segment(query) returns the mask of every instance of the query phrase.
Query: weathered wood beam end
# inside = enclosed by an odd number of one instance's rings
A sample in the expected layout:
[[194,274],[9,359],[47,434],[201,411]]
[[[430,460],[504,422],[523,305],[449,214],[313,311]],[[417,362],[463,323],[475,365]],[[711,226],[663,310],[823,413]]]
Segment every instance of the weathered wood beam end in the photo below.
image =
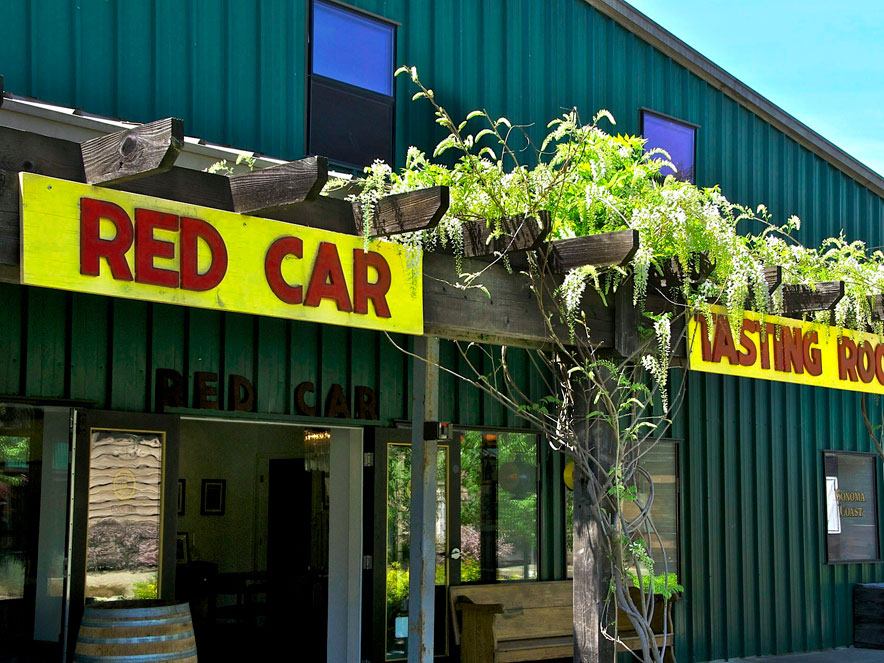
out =
[[636,230],[631,229],[575,238],[556,240],[550,244],[548,258],[550,271],[555,274],[563,274],[575,268],[589,265],[600,267],[624,265],[633,257],[638,248],[639,236]]
[[[386,196],[377,202],[371,224],[368,230],[368,236],[376,238],[434,228],[442,219],[449,207],[450,195],[448,186],[438,186],[414,191]],[[364,215],[361,203],[353,202],[353,215],[357,233],[361,234],[364,230]]]
[[547,235],[550,222],[549,211],[539,211],[538,218],[527,216],[523,214],[504,218],[500,221],[501,233],[498,237],[493,237],[495,229],[482,222],[464,222],[463,227],[463,256],[468,257],[481,257],[535,249],[539,247]]
[[793,317],[812,312],[833,310],[835,306],[844,296],[844,284],[841,280],[831,282],[820,282],[815,284],[815,288],[801,285],[783,285],[783,302],[784,314],[788,317]]
[[328,158],[320,156],[314,156],[235,176],[230,178],[230,188],[235,212],[246,214],[260,214],[267,211],[282,209],[301,202],[315,200],[320,194],[328,179]]
[[167,118],[85,141],[80,146],[86,182],[90,184],[113,185],[167,171],[171,169],[183,145],[184,140],[183,121],[177,118]]

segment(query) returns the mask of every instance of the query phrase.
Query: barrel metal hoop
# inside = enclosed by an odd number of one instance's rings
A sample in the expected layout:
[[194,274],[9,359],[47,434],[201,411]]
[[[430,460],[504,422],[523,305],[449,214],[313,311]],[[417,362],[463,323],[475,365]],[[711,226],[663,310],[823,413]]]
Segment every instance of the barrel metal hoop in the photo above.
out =
[[114,620],[106,621],[98,621],[90,620],[87,616],[81,623],[82,626],[101,628],[124,627],[156,626],[168,624],[186,623],[193,620],[190,616],[184,616],[175,618],[159,619],[118,621]]
[[121,618],[134,617],[142,617],[149,618],[163,615],[186,614],[190,615],[189,605],[185,603],[165,606],[156,606],[144,608],[86,608],[85,615],[91,617],[117,617]]
[[105,638],[79,637],[77,643],[94,644],[133,644],[157,642],[162,642],[187,639],[195,637],[193,630],[183,633],[155,636],[130,637],[124,638]]
[[85,655],[74,653],[74,663],[148,663],[177,660],[197,656],[197,651],[195,647],[178,652],[173,652],[158,654],[152,654],[121,656],[97,656]]

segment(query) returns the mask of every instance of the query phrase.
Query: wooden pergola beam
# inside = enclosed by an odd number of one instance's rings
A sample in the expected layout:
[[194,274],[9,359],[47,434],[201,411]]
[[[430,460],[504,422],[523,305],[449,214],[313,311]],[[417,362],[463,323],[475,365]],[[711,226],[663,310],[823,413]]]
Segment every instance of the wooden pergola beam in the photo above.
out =
[[113,185],[167,171],[171,169],[183,145],[184,139],[183,120],[176,118],[166,118],[122,131],[87,140],[81,144],[81,155],[86,183],[96,185]]
[[630,229],[582,237],[552,241],[549,259],[552,273],[563,274],[574,268],[587,265],[599,267],[624,265],[633,257],[638,248],[639,236],[637,231]]
[[817,282],[813,288],[801,285],[783,285],[783,304],[784,314],[788,317],[795,317],[807,313],[833,310],[835,306],[844,296],[844,284],[841,280],[831,282]]
[[[461,269],[469,273],[481,273],[476,282],[488,291],[475,287],[465,288],[456,286],[458,276],[452,256],[438,253],[425,253],[423,264],[424,334],[455,340],[470,341],[533,348],[549,346],[548,327],[539,307],[537,295],[532,288],[530,279],[523,274],[509,272],[503,265],[489,263],[480,259],[464,259]],[[615,327],[613,307],[607,306],[593,290],[587,288],[582,303],[582,310],[592,334],[591,343],[603,347],[613,347]],[[568,330],[565,324],[558,320],[558,309],[550,297],[558,283],[550,281],[541,288],[545,306],[556,318],[554,329],[561,338],[568,338]]]
[[[441,220],[449,208],[450,194],[448,186],[436,186],[409,192],[386,196],[377,202],[371,224],[367,231],[370,237],[379,238],[404,233],[434,228]],[[352,202],[352,211],[355,232],[360,235],[364,230],[363,211],[361,203]]]
[[328,179],[328,158],[320,156],[314,156],[230,177],[229,182],[234,212],[257,215],[286,208],[298,203],[315,200],[320,194]]
[[548,211],[543,210],[538,213],[539,218],[529,217],[523,214],[507,217],[500,220],[500,236],[494,237],[495,228],[482,221],[469,221],[463,223],[463,256],[468,257],[482,257],[527,250],[537,249],[548,233],[550,221],[550,215]]
[[[634,255],[638,247],[639,238],[637,230],[630,229],[581,237],[557,240],[538,246],[538,261],[547,260],[547,268],[550,273],[561,275],[577,267],[590,265],[596,267],[619,266],[628,263]],[[515,253],[509,257],[513,268],[525,270],[528,265],[527,257],[522,253]]]

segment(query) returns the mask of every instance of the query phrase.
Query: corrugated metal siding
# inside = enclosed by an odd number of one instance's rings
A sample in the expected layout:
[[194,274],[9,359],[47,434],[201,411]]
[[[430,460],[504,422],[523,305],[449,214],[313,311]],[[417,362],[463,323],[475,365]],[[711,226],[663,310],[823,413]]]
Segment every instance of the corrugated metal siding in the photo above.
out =
[[822,450],[872,451],[860,415],[860,396],[852,393],[779,383],[694,373],[688,376],[688,398],[676,429],[685,440],[682,459],[683,573],[688,599],[679,608],[678,634],[693,633],[689,648],[679,640],[679,660],[700,661],[844,646],[852,643],[852,584],[859,582],[882,582],[884,570],[880,564],[826,565]]
[[[639,128],[639,108],[645,106],[699,124],[697,174],[700,185],[721,184],[728,197],[752,205],[764,203],[781,219],[794,212],[807,222],[802,238],[812,244],[841,230],[881,245],[884,208],[882,200],[581,0],[450,0],[431,2],[396,0],[354,0],[353,5],[400,22],[397,61],[418,66],[422,78],[456,117],[478,107],[529,125],[534,137],[541,135],[548,120],[576,105],[587,119],[599,108],[607,108],[617,117],[616,131],[635,133]],[[283,158],[299,158],[305,150],[307,0],[182,0],[156,3],[101,0],[7,0],[0,9],[5,38],[0,43],[0,70],[10,91],[123,119],[146,121],[169,115],[183,117],[187,132],[210,141],[254,149]],[[408,144],[430,149],[442,135],[424,102],[411,103],[412,85],[404,77],[397,82],[397,156],[401,161]]]
[[[842,230],[875,246],[883,244],[884,201],[580,0],[436,0],[354,0],[352,4],[398,21],[398,63],[414,64],[455,118],[476,107],[535,126],[528,130],[539,136],[548,120],[575,105],[588,117],[601,107],[613,111],[619,132],[637,133],[640,107],[645,106],[698,124],[697,178],[700,185],[720,184],[731,199],[753,205],[764,202],[779,220],[795,212],[806,222],[800,237],[810,245]],[[854,394],[696,374],[689,376],[690,397],[676,430],[683,438],[682,477],[685,601],[678,605],[678,660],[693,661],[846,645],[852,641],[850,588],[856,581],[884,580],[880,565],[825,566],[820,452],[823,448],[868,450]],[[170,115],[183,116],[188,134],[294,159],[304,153],[307,0],[185,0],[153,3],[98,0],[8,0],[0,9],[0,69],[11,92],[140,122]],[[102,407],[137,410],[150,408],[150,376],[156,367],[244,374],[254,379],[262,412],[289,413],[292,387],[299,381],[370,385],[378,390],[383,418],[408,416],[408,363],[378,335],[365,332],[3,286],[0,353],[0,393],[88,398]],[[443,375],[443,417],[467,423],[514,424],[513,418],[474,390]],[[441,136],[424,103],[412,103],[410,85],[402,78],[397,85],[397,156],[411,143],[429,150]],[[458,361],[449,345],[441,350],[451,363]]]
[[[154,407],[153,379],[158,368],[176,369],[185,377],[191,405],[195,371],[217,372],[220,408],[226,409],[226,381],[230,374],[244,375],[255,385],[257,412],[274,415],[294,415],[293,393],[297,383],[312,381],[323,400],[332,384],[342,384],[351,405],[356,385],[374,388],[379,400],[379,414],[382,420],[409,419],[411,361],[379,332],[110,298],[0,283],[0,372],[0,395],[87,400],[99,408],[129,411],[152,411]],[[511,426],[518,425],[502,406],[444,372],[440,384],[441,419],[465,425]],[[539,382],[529,374],[530,364],[523,350],[510,351],[513,372],[524,380],[524,387],[539,397]],[[452,343],[443,341],[441,351],[446,364],[462,371],[469,370]],[[399,346],[409,349],[408,337],[393,335]]]

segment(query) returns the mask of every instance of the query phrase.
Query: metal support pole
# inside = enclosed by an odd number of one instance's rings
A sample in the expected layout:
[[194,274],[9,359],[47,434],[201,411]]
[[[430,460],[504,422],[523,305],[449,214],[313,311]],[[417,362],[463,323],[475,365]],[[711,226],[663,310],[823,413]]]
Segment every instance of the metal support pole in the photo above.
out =
[[437,440],[427,441],[423,439],[425,421],[432,421],[438,419],[438,375],[439,339],[434,337],[417,337],[414,344],[416,358],[413,362],[412,412],[411,495],[410,532],[408,627],[408,663],[432,663],[434,651],[435,566],[436,560],[435,537],[437,465]]

